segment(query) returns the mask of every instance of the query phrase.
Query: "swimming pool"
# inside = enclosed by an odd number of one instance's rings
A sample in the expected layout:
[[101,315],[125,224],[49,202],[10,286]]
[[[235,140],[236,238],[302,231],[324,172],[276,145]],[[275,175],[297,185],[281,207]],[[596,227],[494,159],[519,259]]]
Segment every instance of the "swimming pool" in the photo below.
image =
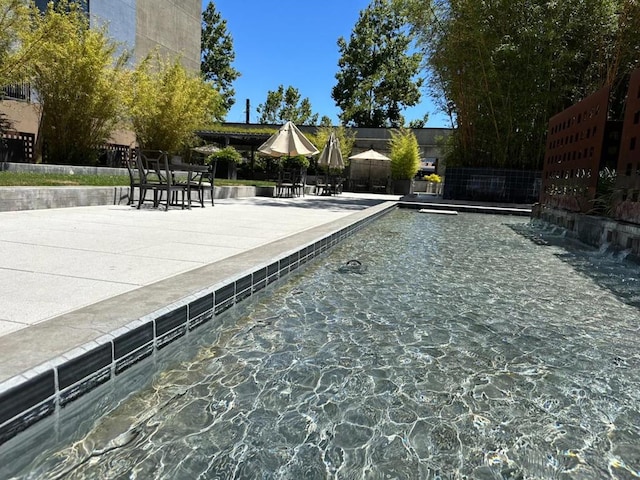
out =
[[[109,413],[97,420],[78,414],[77,425],[58,436],[66,441],[48,448],[14,474],[19,478],[539,478],[629,478],[640,471],[640,359],[637,349],[640,321],[638,267],[564,241],[559,235],[542,232],[552,245],[532,242],[516,231],[530,232],[523,220],[488,215],[430,216],[407,210],[395,210],[343,242],[326,256],[248,304],[228,311],[192,341],[191,348],[176,347],[150,385],[112,407],[101,405],[96,409]],[[344,268],[350,259],[360,260],[363,268]],[[100,389],[92,398],[100,404]]]

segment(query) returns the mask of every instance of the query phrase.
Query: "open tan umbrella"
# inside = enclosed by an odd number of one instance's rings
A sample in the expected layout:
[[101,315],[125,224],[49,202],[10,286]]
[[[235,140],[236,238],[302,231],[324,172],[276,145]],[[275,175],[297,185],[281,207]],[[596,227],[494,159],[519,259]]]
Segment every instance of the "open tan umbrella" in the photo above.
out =
[[390,161],[392,160],[388,157],[372,149],[366,151],[356,155],[350,156],[349,159],[375,160]]
[[318,153],[317,149],[302,133],[292,122],[288,121],[281,127],[277,133],[273,135],[264,143],[258,149],[258,151],[267,155],[274,157],[280,157],[284,156],[293,157],[301,155],[308,156]]
[[349,157],[349,159],[357,161],[351,163],[351,175],[358,176],[355,172],[358,165],[364,167],[368,162],[368,173],[362,176],[362,178],[367,177],[368,179],[368,184],[372,184],[373,180],[378,180],[390,176],[390,165],[391,159],[388,157],[372,149],[366,151]]
[[343,169],[345,166],[340,147],[339,141],[334,132],[332,132],[318,159],[318,165],[327,167],[329,169]]

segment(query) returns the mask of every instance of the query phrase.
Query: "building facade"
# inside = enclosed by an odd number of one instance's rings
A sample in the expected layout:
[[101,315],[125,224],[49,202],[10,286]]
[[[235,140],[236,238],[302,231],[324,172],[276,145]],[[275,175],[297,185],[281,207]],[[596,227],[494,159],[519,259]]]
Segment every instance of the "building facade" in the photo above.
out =
[[[89,16],[91,27],[105,27],[110,38],[131,53],[131,62],[133,66],[156,50],[163,56],[170,58],[180,57],[182,64],[189,70],[200,71],[201,0],[86,0],[83,5]],[[24,162],[33,161],[33,147],[38,131],[38,109],[31,99],[37,97],[31,95],[27,85],[4,87],[4,98],[0,103],[0,114],[4,114],[11,123],[13,129],[5,135],[3,158],[0,160]],[[129,145],[133,139],[131,132],[118,132],[112,140],[114,144]],[[36,0],[36,6],[44,11],[50,0]]]

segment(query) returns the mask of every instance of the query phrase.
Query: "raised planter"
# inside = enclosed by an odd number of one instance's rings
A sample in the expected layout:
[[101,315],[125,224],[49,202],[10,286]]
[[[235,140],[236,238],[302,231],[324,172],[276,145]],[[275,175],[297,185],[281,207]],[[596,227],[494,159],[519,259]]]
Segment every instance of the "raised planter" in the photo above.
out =
[[393,193],[396,195],[405,195],[413,193],[413,179],[403,179],[401,180],[393,180]]

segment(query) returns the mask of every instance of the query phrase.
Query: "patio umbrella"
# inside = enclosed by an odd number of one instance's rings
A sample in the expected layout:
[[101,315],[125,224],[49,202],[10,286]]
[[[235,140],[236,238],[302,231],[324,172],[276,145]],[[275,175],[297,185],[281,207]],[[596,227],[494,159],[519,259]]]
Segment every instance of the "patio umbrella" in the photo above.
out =
[[354,160],[368,160],[369,167],[368,180],[370,184],[372,180],[372,166],[373,162],[389,162],[392,160],[390,158],[372,149],[363,152],[355,155],[350,156],[349,159]]
[[343,169],[345,165],[340,148],[339,141],[334,132],[332,132],[320,155],[318,159],[318,166],[325,166],[329,169]]
[[392,160],[388,157],[372,149],[366,151],[356,155],[350,156],[349,159],[354,159],[375,160],[390,161]]
[[220,148],[212,144],[209,144],[197,147],[196,147],[192,149],[194,151],[201,154],[208,155],[217,152],[221,150]]
[[288,121],[281,127],[277,133],[273,135],[264,143],[258,149],[258,151],[273,157],[294,157],[300,155],[308,156],[319,152],[315,147],[292,122]]

